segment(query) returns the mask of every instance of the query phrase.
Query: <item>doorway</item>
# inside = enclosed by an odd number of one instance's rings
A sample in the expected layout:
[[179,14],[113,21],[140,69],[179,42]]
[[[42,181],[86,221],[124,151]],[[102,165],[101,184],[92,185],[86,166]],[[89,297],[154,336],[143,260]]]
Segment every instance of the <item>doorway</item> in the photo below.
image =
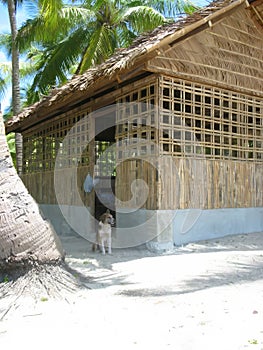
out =
[[115,136],[116,127],[115,126],[115,110],[109,112],[105,115],[101,115],[95,118],[95,142],[94,146],[95,148],[94,152],[95,158],[94,172],[95,190],[95,217],[98,221],[100,217],[108,208],[116,220],[115,209],[115,189],[116,167],[116,159]]

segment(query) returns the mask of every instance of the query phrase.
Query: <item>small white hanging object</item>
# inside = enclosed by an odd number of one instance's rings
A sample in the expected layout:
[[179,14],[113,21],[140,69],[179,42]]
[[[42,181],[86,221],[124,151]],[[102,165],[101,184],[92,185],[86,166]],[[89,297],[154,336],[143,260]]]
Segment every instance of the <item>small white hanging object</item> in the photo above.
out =
[[85,192],[88,193],[90,193],[92,190],[94,186],[93,181],[93,180],[92,176],[88,173],[88,174],[85,179],[83,187]]

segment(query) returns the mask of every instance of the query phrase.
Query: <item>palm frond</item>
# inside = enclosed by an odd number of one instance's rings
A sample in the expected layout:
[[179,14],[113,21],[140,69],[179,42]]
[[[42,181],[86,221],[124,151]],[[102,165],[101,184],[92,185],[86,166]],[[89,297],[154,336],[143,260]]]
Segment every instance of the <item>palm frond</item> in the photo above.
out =
[[15,154],[16,153],[15,146],[15,134],[13,133],[8,133],[10,134],[6,135],[7,141],[9,148],[11,154]]
[[63,6],[63,1],[61,0],[39,0],[40,10],[40,15],[43,19],[44,23],[46,24],[49,29],[54,29],[54,31],[57,27],[57,25]]
[[[41,93],[46,94],[50,86],[60,84],[66,81],[69,77],[69,73],[72,67],[76,64],[83,49],[83,40],[85,44],[85,28],[80,28],[70,36],[64,40],[57,44],[47,47],[42,53],[39,57],[38,61],[36,65],[36,69],[37,73],[32,85],[32,90],[38,89]],[[67,53],[65,56],[65,52]]]
[[27,61],[21,61],[20,64],[20,77],[22,81],[27,80],[34,75],[35,75],[36,71],[35,63],[31,60]]
[[56,16],[56,27],[52,22],[47,22],[46,17],[41,16],[41,15],[33,19],[28,19],[25,23],[19,30],[17,41],[21,52],[27,51],[31,47],[32,43],[43,44],[53,42],[58,42],[67,36],[71,32],[78,29],[77,28],[84,25],[88,22],[95,17],[94,12],[84,8],[71,6],[67,6],[62,8],[60,12]]
[[69,21],[69,23],[74,23],[76,26],[78,23],[83,24],[87,22],[87,21],[94,20],[95,18],[95,13],[93,10],[89,9],[79,6],[64,6],[61,12],[61,19],[65,19]]
[[117,45],[116,31],[105,24],[100,26],[95,30],[90,38],[89,44],[87,47],[80,65],[78,71],[79,74],[83,73],[86,70],[93,65],[100,63],[109,57],[114,51]]
[[[3,97],[5,95],[6,87],[6,83],[4,79],[0,76],[0,97]],[[0,109],[1,111],[1,107]]]
[[174,18],[181,14],[188,14],[192,13],[199,8],[198,6],[194,5],[194,3],[190,0],[146,0],[145,5],[150,6],[154,8],[158,11],[164,14],[168,18]]
[[[95,13],[96,11],[96,13],[107,6],[110,5],[111,1],[103,0],[96,0],[94,1],[90,0],[88,1],[84,1],[84,6],[91,9],[92,7]],[[113,4],[113,1],[112,2]]]
[[8,56],[11,56],[12,48],[12,39],[11,34],[0,34],[0,46],[5,52]]
[[162,24],[166,21],[165,17],[159,12],[156,10],[150,7],[144,6],[139,6],[135,7],[129,8],[122,14],[122,20],[125,21],[129,22],[130,25],[135,32],[136,33],[140,33],[151,30]]
[[118,33],[118,43],[119,41],[118,47],[121,48],[129,46],[136,37],[136,34],[131,30],[129,28],[128,24],[124,22],[121,22],[118,27],[117,29]]
[[11,62],[0,62],[0,71],[3,77],[4,75],[5,79],[9,77],[9,75],[11,80],[12,67]]
[[45,42],[50,40],[50,41],[54,39],[54,35],[55,34],[50,31],[46,31],[46,27],[42,17],[38,17],[36,18],[27,20],[23,26],[19,29],[17,38],[17,42],[20,52],[24,52],[28,50],[34,42]]
[[11,62],[0,62],[0,97],[1,97],[5,96],[6,90],[8,86],[11,82],[12,76],[12,71]]

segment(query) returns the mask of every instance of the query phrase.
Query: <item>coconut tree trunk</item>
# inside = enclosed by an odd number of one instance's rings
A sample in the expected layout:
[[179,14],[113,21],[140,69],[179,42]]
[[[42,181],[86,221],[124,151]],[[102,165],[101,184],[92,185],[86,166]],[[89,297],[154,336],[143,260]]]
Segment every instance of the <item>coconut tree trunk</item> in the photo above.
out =
[[[18,115],[20,111],[21,106],[20,89],[20,84],[19,63],[19,52],[16,41],[18,32],[17,27],[16,17],[16,13],[17,1],[13,0],[8,0],[7,2],[12,39],[12,100],[13,114]],[[16,145],[16,165],[18,174],[21,175],[22,173],[23,149],[22,135],[18,133],[15,135]]]
[[6,139],[2,115],[0,111],[0,270],[11,270],[20,267],[28,267],[33,265],[58,263],[63,260],[63,252],[59,240],[50,224],[42,218],[36,203],[28,192],[13,166]]

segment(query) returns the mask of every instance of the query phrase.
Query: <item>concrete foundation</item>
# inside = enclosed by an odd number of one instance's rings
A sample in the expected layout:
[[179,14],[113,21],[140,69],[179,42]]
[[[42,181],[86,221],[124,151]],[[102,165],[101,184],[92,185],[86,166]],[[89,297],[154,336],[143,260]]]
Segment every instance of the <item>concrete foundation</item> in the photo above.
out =
[[77,234],[89,239],[90,239],[91,234],[93,238],[95,232],[94,223],[93,217],[89,214],[89,208],[82,206],[81,207],[75,206],[69,206],[65,205],[61,206],[55,205],[39,205],[41,211],[44,218],[50,221],[58,235],[68,235]]
[[[263,231],[263,208],[228,208],[226,209],[200,210],[199,209],[179,210],[160,210],[154,211],[142,209],[134,211],[123,210],[116,213],[116,229],[113,230],[113,247],[118,248],[127,248],[146,244],[147,248],[153,251],[168,251],[177,246],[197,241],[222,237],[227,235],[238,234],[244,234]],[[94,221],[87,208],[83,207],[77,207],[63,206],[60,208],[56,205],[39,205],[44,217],[50,220],[56,231],[60,235],[65,235],[78,234],[90,241],[94,241],[95,237],[95,230]]]
[[182,245],[191,242],[222,237],[227,235],[240,234],[244,234],[263,231],[263,208],[228,208],[224,209],[202,210],[178,210],[173,222],[173,240],[175,245]]

